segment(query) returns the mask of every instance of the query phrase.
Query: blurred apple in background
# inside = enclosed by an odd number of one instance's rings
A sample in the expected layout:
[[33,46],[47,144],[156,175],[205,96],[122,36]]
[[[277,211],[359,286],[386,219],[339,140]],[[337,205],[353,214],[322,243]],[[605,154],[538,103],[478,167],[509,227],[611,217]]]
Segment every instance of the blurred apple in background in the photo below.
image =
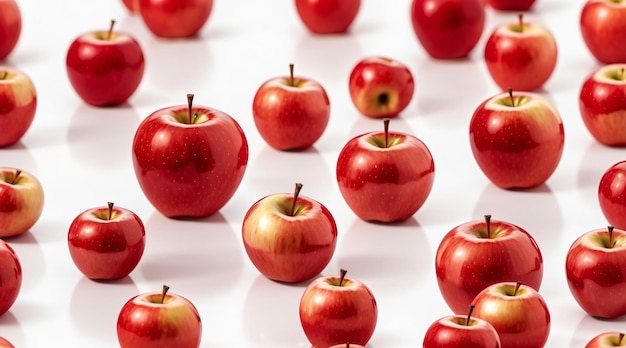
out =
[[67,52],[66,59],[67,73],[72,86],[78,95],[87,103],[94,106],[107,106],[118,105],[128,100],[138,87],[143,77],[145,65],[143,51],[136,39],[131,34],[113,31],[115,21],[111,21],[109,31],[95,31],[82,34],[73,40]]
[[493,8],[497,10],[504,11],[527,11],[532,7],[536,0],[486,0],[486,3]]
[[619,229],[626,230],[626,161],[621,161],[611,166],[603,173],[598,186],[598,198],[600,207],[602,212],[609,224]]
[[21,265],[16,253],[10,245],[1,239],[0,240],[0,316],[8,311],[15,302],[21,289],[22,279],[22,272]]
[[15,348],[13,344],[3,337],[0,337],[0,348]]
[[22,19],[19,7],[15,0],[0,0],[0,60],[5,59],[8,55],[12,53],[20,38],[22,26]]
[[12,145],[16,143],[20,140],[30,127],[35,117],[37,106],[37,93],[34,84],[27,74],[21,71],[12,68],[4,67],[0,67],[0,148]]
[[423,340],[422,348],[455,348],[459,347],[468,348],[500,348],[501,346],[499,337],[497,332],[491,324],[484,320],[477,318],[471,316],[475,307],[471,304],[468,315],[459,315],[447,316],[433,322],[427,330]]
[[346,32],[358,14],[362,0],[295,0],[295,4],[298,15],[305,27],[313,33],[318,34],[337,34]]
[[44,193],[42,185],[34,175],[26,171],[20,169],[7,167],[0,167],[0,238],[9,237],[20,235],[28,231],[37,222],[43,211],[44,199]]
[[121,0],[125,8],[132,13],[135,14],[139,12],[139,0]]
[[580,27],[583,39],[591,54],[599,61],[606,64],[619,63],[626,63],[626,47],[623,43],[626,32],[626,1],[618,0],[587,0],[582,9],[580,17]]
[[294,194],[273,194],[265,197],[253,204],[244,217],[242,229],[242,237],[246,252],[254,266],[265,276],[270,279],[285,282],[301,282],[312,278],[317,275],[327,266],[333,255],[337,240],[337,227],[333,216],[326,207],[314,199],[299,195],[303,184],[297,183]]
[[224,206],[234,194],[242,179],[248,163],[248,143],[241,127],[231,116],[219,110],[210,107],[193,105],[193,94],[187,94],[188,105],[177,105],[156,110],[142,121],[135,133],[132,148],[132,157],[135,174],[142,190],[152,205],[162,214],[168,217],[206,217],[216,212]]
[[479,167],[491,182],[504,189],[524,189],[536,187],[546,182],[559,165],[564,145],[564,131],[561,117],[553,106],[538,94],[523,92],[514,92],[509,89],[509,93],[501,93],[486,100],[477,107],[470,121],[469,129],[471,150]]
[[349,80],[349,91],[353,103],[360,113],[368,117],[379,118],[388,118],[395,117],[406,108],[412,99],[415,87],[415,83],[411,72],[406,65],[396,60],[385,57],[368,57],[360,60],[352,69]]
[[271,146],[279,150],[295,150],[309,148],[319,139],[327,127],[330,117],[330,104],[328,96],[324,88],[317,81],[303,77],[294,77],[293,71],[294,65],[290,64],[290,76],[271,78],[259,87],[254,97],[253,104],[253,118],[257,129],[264,140]]
[[139,12],[148,29],[156,36],[164,38],[183,38],[196,36],[204,26],[208,20],[212,11],[213,5],[213,0],[138,0],[139,4]]
[[626,341],[624,338],[625,334],[620,332],[602,332],[591,339],[585,346],[585,348],[608,348],[613,347],[626,346]]

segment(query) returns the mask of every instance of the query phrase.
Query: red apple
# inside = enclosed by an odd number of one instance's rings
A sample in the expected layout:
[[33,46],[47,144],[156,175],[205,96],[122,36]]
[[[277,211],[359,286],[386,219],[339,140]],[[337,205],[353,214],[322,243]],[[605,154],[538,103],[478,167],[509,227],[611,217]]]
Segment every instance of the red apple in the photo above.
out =
[[158,37],[169,38],[182,38],[196,36],[208,20],[213,7],[213,0],[138,0],[139,4],[139,11],[140,15],[149,30]]
[[145,63],[142,49],[136,39],[127,33],[112,31],[115,21],[111,21],[111,25],[108,31],[94,31],[83,34],[74,39],[67,52],[66,61],[67,73],[72,86],[81,99],[92,106],[109,106],[121,104],[128,100],[138,87],[143,77]]
[[608,229],[597,229],[585,233],[575,240],[568,251],[565,264],[568,286],[574,298],[584,311],[591,316],[603,318],[615,318],[626,314],[626,297],[615,295],[626,291],[626,280],[623,276],[626,272],[626,231],[609,226]]
[[498,333],[502,347],[513,348],[543,348],[549,336],[551,321],[550,312],[544,299],[535,289],[520,282],[503,282],[489,286],[478,294],[474,300],[475,309],[474,316],[487,321],[495,328]]
[[347,204],[360,219],[370,221],[392,222],[405,220],[413,216],[423,204],[429,195],[433,186],[435,170],[432,156],[426,145],[416,137],[408,134],[388,131],[389,119],[384,119],[384,132],[376,131],[363,134],[355,137],[348,141],[342,149],[337,160],[336,175],[340,191]]
[[439,245],[436,255],[436,275],[440,291],[444,299],[453,312],[458,315],[466,313],[468,307],[479,292],[491,285],[499,282],[520,280],[529,286],[538,290],[542,282],[543,274],[543,260],[541,252],[534,238],[524,229],[514,224],[503,221],[492,221],[490,215],[486,215],[484,220],[472,221],[461,224],[453,228],[444,236]]
[[586,127],[595,139],[603,144],[611,146],[626,146],[626,64],[609,64],[598,69],[586,79],[581,89],[579,97],[579,107],[581,115]]
[[520,13],[518,23],[499,25],[491,34],[487,40],[484,52],[484,58],[489,72],[494,81],[501,89],[506,90],[510,88],[514,90],[528,91],[536,89],[544,85],[554,71],[557,60],[557,45],[553,36],[543,25],[523,22],[523,15]]
[[317,82],[311,79],[302,77],[293,77],[293,64],[290,64],[290,76],[272,78],[265,82],[258,88],[253,101],[253,118],[257,129],[265,141],[271,146],[279,150],[292,150],[309,148],[320,138],[327,126],[330,116],[330,104],[328,96],[324,88]]
[[119,207],[114,207],[113,203],[109,202],[107,207],[99,207],[88,209],[77,216],[71,223],[68,233],[68,245],[71,257],[78,269],[87,277],[91,279],[102,279],[106,280],[122,278],[130,274],[135,268],[142,257],[145,245],[145,228],[140,218],[133,212],[127,209]]
[[489,6],[497,10],[504,11],[528,11],[532,6],[535,2],[535,0],[486,0]]
[[513,93],[510,89],[508,93],[501,93],[486,100],[477,107],[470,122],[469,130],[472,153],[480,168],[490,181],[501,188],[510,189],[521,189],[532,188],[545,183],[555,170],[560,161],[564,144],[564,131],[562,121],[556,109],[540,95],[526,92]]
[[13,344],[6,339],[7,338],[0,337],[0,348],[15,348]]
[[0,0],[0,60],[5,59],[13,51],[19,40],[21,34],[22,24],[21,12],[17,3],[15,0]]
[[412,26],[419,41],[427,53],[432,57],[438,59],[454,59],[467,57],[479,41],[484,29],[486,13],[484,4],[482,0],[412,0],[411,11]]
[[626,34],[626,1],[618,0],[587,0],[582,8],[580,19],[580,27],[583,39],[590,52],[597,60],[606,64],[619,63],[626,63],[626,45],[622,44]]
[[285,282],[299,282],[308,280],[319,274],[328,264],[332,257],[336,246],[337,236],[337,227],[333,216],[326,207],[314,199],[299,195],[302,185],[297,183],[294,195],[284,194],[273,194],[265,197],[253,204],[246,214],[243,221],[242,232],[243,241],[246,252],[254,266],[265,276],[270,279]]
[[139,0],[122,0],[122,2],[125,8],[129,11],[134,14],[137,13],[139,13]]
[[367,57],[359,61],[352,69],[349,80],[349,90],[352,101],[361,114],[375,118],[390,118],[396,116],[407,107],[413,96],[415,85],[412,73],[407,66],[396,60],[385,57]]
[[168,217],[206,217],[216,212],[224,206],[234,194],[242,179],[248,162],[248,143],[241,127],[231,116],[219,110],[205,106],[192,106],[193,94],[188,94],[188,104],[166,107],[155,111],[142,121],[135,133],[132,148],[132,159],[135,172],[140,186],[147,198],[158,211]]
[[358,14],[362,0],[295,0],[296,9],[300,19],[307,28],[312,32],[318,34],[325,34],[342,33],[346,32]]
[[600,207],[602,212],[609,224],[619,229],[626,230],[626,161],[621,161],[611,166],[602,176],[598,186],[598,198]]
[[620,332],[602,332],[591,339],[585,346],[585,348],[608,348],[613,347],[626,346],[626,341],[624,338],[625,334]]
[[0,316],[8,311],[15,302],[20,292],[22,281],[22,272],[20,262],[15,252],[10,245],[1,239],[0,240]]
[[162,292],[153,292],[137,295],[126,302],[120,311],[117,322],[117,336],[121,348],[163,348],[167,347],[196,348],[200,346],[202,333],[202,325],[200,316],[195,306],[186,298],[178,294],[168,293],[169,287],[164,285]]
[[43,210],[44,200],[44,192],[41,184],[34,175],[26,171],[14,168],[6,167],[0,167],[0,238],[15,236],[23,234],[31,228],[38,220]]
[[423,348],[455,348],[459,347],[470,348],[500,348],[501,346],[498,334],[492,325],[486,321],[478,318],[470,317],[475,307],[471,304],[468,316],[456,315],[444,317],[432,323],[426,332],[423,342]]
[[37,93],[34,85],[30,78],[25,73],[15,69],[6,67],[0,67],[0,130],[0,147],[3,147],[15,144],[22,138],[31,125],[35,115],[37,106]]
[[375,330],[378,312],[376,300],[370,289],[363,282],[345,277],[346,271],[341,269],[341,276],[335,276],[321,277],[314,280],[307,286],[301,298],[299,309],[301,324],[305,334],[313,347],[318,348],[327,347],[339,344],[352,343],[364,346],[369,341]]

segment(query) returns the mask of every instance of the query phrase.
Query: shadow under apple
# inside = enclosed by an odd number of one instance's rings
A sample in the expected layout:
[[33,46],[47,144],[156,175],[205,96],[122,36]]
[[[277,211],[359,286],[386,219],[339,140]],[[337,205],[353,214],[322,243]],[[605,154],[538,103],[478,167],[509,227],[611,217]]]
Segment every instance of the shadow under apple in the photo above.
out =
[[26,340],[24,334],[22,330],[19,322],[13,313],[9,310],[0,316],[0,327],[2,327],[2,332],[0,335],[11,342],[14,347],[22,347],[26,346]]
[[624,327],[626,323],[626,316],[622,316],[614,319],[606,319],[596,318],[586,314],[584,315],[574,330],[570,343],[570,348],[577,348],[584,347],[591,339],[599,334],[606,332],[625,332]]
[[2,162],[0,166],[5,167],[10,167],[19,168],[27,171],[39,178],[37,163],[32,154],[22,140],[21,140],[10,146],[4,147],[0,147],[0,153],[2,153]]
[[577,190],[583,197],[585,202],[592,202],[594,207],[599,209],[598,202],[598,194],[599,184],[604,173],[613,165],[626,159],[624,155],[624,148],[605,146],[594,140],[589,143],[589,144],[583,156],[578,170],[577,181]]

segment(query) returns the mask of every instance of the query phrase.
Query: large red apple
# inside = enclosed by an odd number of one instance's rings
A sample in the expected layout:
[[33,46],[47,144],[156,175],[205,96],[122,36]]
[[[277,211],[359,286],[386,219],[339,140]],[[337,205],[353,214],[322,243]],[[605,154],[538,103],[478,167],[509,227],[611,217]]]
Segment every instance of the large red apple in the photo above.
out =
[[284,194],[273,194],[265,197],[253,204],[244,217],[242,228],[243,241],[246,252],[254,266],[265,276],[270,279],[285,282],[299,282],[307,280],[317,275],[327,266],[333,255],[336,246],[337,236],[337,227],[333,216],[326,207],[314,199],[299,195],[302,185],[297,183],[294,195]]
[[465,313],[477,294],[490,285],[501,282],[521,280],[526,284],[538,290],[542,282],[543,274],[543,260],[541,252],[535,240],[524,228],[508,222],[492,220],[490,215],[486,215],[484,220],[472,221],[461,224],[451,229],[442,239],[437,250],[435,263],[437,280],[440,291],[445,301],[455,314],[459,315]]
[[517,91],[529,91],[542,87],[552,74],[556,65],[558,52],[556,42],[552,34],[543,26],[539,24],[523,22],[523,17],[520,13],[518,23],[500,25],[493,31],[487,40],[484,51],[484,59],[489,72],[494,81],[501,89],[506,90],[510,88]]
[[345,277],[346,271],[341,269],[341,276],[335,276],[321,277],[314,280],[307,286],[301,298],[299,309],[301,324],[305,334],[314,348],[327,347],[348,342],[365,346],[373,334],[377,323],[378,311],[376,300],[370,289],[363,282]]
[[186,298],[178,294],[168,293],[169,287],[163,286],[163,292],[151,292],[138,295],[127,301],[123,306],[118,316],[117,325],[117,336],[121,348],[164,348],[168,347],[187,348],[196,348],[200,346],[202,333],[202,327],[201,318],[195,306]]
[[362,0],[295,0],[295,4],[298,15],[302,22],[311,32],[318,34],[329,34],[342,33],[346,32],[358,14]]
[[520,282],[503,282],[491,285],[479,293],[473,301],[475,307],[474,316],[487,321],[495,328],[498,333],[502,347],[513,348],[544,348],[550,332],[551,320],[550,312],[544,299],[535,289]]
[[486,15],[483,0],[413,0],[410,11],[413,29],[419,41],[427,53],[432,57],[438,59],[454,59],[467,57],[479,41],[484,29]]
[[497,332],[491,324],[484,320],[477,318],[471,316],[474,306],[470,306],[469,314],[465,316],[461,315],[446,316],[432,323],[427,330],[423,340],[422,348],[455,348],[459,347],[468,348],[501,348],[499,336]]
[[138,0],[139,4],[138,6],[141,17],[149,30],[158,37],[169,38],[182,38],[196,36],[209,19],[213,6],[213,0]]
[[328,96],[321,84],[309,78],[293,76],[293,64],[290,64],[290,75],[272,78],[263,83],[258,89],[254,97],[252,110],[255,125],[260,134],[269,145],[279,150],[293,150],[309,148],[319,139],[325,130],[330,118],[330,104]]
[[626,230],[626,161],[620,161],[607,169],[601,177],[598,187],[598,198],[600,207],[602,212],[609,224],[619,229]]
[[426,145],[415,136],[403,133],[388,131],[389,119],[384,119],[384,131],[374,131],[357,136],[348,141],[342,149],[337,160],[336,175],[340,191],[347,204],[357,216],[363,220],[370,221],[392,222],[405,220],[413,216],[425,202],[431,191],[434,180],[435,169],[432,156]]
[[88,209],[77,216],[71,223],[68,233],[68,246],[72,260],[80,271],[87,277],[91,279],[118,279],[129,275],[135,268],[142,257],[145,245],[145,230],[142,220],[133,212],[123,207],[114,207],[113,203],[109,202],[107,207],[99,207]]
[[626,346],[625,334],[621,332],[602,332],[591,339],[585,346],[585,348],[608,348],[613,347]]
[[537,94],[525,92],[513,93],[510,89],[508,93],[501,93],[486,100],[477,107],[471,119],[469,129],[471,150],[478,165],[489,180],[499,187],[507,189],[523,189],[535,187],[545,183],[556,169],[560,161],[564,144],[564,131],[562,121],[556,109],[545,99]]
[[590,52],[597,60],[606,64],[619,63],[626,63],[626,45],[622,44],[626,34],[626,1],[620,0],[587,0],[582,8],[580,19],[580,27],[583,39]]
[[585,125],[594,138],[601,143],[610,146],[626,146],[626,64],[609,64],[598,69],[589,76],[585,81],[581,89],[579,97],[579,107],[582,119]]
[[147,198],[158,211],[168,217],[206,217],[218,211],[228,202],[238,188],[248,163],[248,144],[243,131],[237,122],[229,115],[219,110],[205,106],[192,106],[193,94],[188,94],[188,104],[166,107],[155,111],[142,121],[135,133],[132,148],[132,157],[134,169],[140,186]]
[[4,67],[0,67],[0,147],[12,145],[18,142],[28,130],[33,122],[37,107],[37,93],[34,85],[28,75],[21,71],[12,68]]
[[5,59],[13,51],[19,40],[21,34],[22,24],[21,12],[17,3],[15,0],[0,0],[0,60]]
[[20,169],[7,167],[0,167],[0,238],[15,236],[22,234],[29,230],[38,220],[43,210],[44,200],[44,192],[41,184],[37,178],[32,174],[26,171]]
[[532,6],[535,2],[535,0],[485,0],[488,5],[497,10],[504,11],[528,11]]
[[0,240],[0,316],[9,310],[15,302],[20,292],[22,281],[22,269],[17,255],[10,245],[1,239]]
[[105,106],[118,105],[127,101],[136,90],[142,80],[145,66],[143,52],[137,40],[129,33],[113,31],[115,21],[111,21],[111,25],[108,31],[94,31],[83,34],[73,40],[67,52],[66,61],[67,73],[72,86],[81,99],[90,105],[99,106]]
[[626,272],[626,231],[609,227],[605,229],[596,229],[583,234],[574,241],[567,253],[565,266],[568,285],[573,296],[582,309],[591,316],[603,318],[615,318],[626,314],[626,298],[615,294],[626,292],[626,280],[624,276]]
[[412,73],[407,66],[397,60],[384,57],[368,57],[360,60],[352,69],[349,80],[349,92],[353,103],[360,113],[366,116],[376,118],[390,118],[396,116],[407,107],[413,96],[415,85]]

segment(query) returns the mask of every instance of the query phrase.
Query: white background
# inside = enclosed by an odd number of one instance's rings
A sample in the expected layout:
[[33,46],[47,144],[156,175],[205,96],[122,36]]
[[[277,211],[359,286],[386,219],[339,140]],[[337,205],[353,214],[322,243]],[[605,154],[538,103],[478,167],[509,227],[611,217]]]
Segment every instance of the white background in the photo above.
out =
[[[35,122],[19,144],[0,150],[0,166],[15,166],[34,173],[43,184],[46,196],[44,212],[37,224],[26,234],[7,240],[17,252],[23,267],[22,291],[12,309],[0,318],[0,333],[19,347],[69,346],[110,347],[117,345],[115,326],[120,307],[135,294],[160,290],[164,282],[198,306],[203,322],[202,347],[310,347],[299,323],[298,302],[306,284],[286,285],[269,281],[259,274],[247,258],[241,240],[241,220],[251,204],[267,194],[292,191],[294,182],[304,183],[303,194],[323,202],[335,216],[340,233],[335,255],[322,275],[336,274],[341,266],[370,287],[378,300],[379,321],[368,347],[420,347],[427,327],[435,320],[451,313],[437,290],[433,259],[441,238],[454,226],[492,213],[494,219],[510,221],[530,231],[543,251],[545,272],[541,291],[551,310],[552,326],[547,347],[581,347],[599,332],[623,329],[625,318],[605,322],[589,317],[580,309],[569,292],[564,272],[565,255],[573,240],[586,231],[608,225],[598,206],[596,191],[602,172],[625,156],[623,149],[607,148],[595,142],[584,127],[578,109],[578,93],[586,76],[600,65],[589,55],[580,35],[579,16],[583,0],[538,0],[526,20],[545,24],[554,34],[560,51],[555,72],[540,93],[554,104],[563,118],[566,138],[562,160],[551,178],[537,189],[520,192],[501,190],[490,183],[475,164],[469,147],[468,124],[474,110],[482,101],[500,92],[488,74],[482,58],[485,39],[497,24],[517,21],[516,13],[498,13],[488,8],[484,34],[467,61],[436,61],[429,58],[418,43],[410,23],[410,0],[365,0],[349,34],[324,37],[311,35],[299,21],[292,0],[217,0],[209,20],[197,39],[167,41],[153,37],[138,16],[130,15],[118,0],[75,0],[47,1],[21,0],[24,30],[15,52],[3,63],[28,73],[37,87],[39,102]],[[390,126],[391,130],[412,133],[426,143],[434,156],[436,171],[434,187],[424,206],[410,220],[391,226],[360,221],[342,200],[335,179],[336,158],[343,145],[355,135],[382,128],[382,122],[362,117],[350,102],[347,85],[350,70],[360,58],[379,54],[403,61],[414,74],[417,85],[411,104]],[[239,121],[249,140],[250,154],[247,171],[237,193],[220,212],[206,219],[183,221],[164,218],[146,200],[137,183],[131,164],[131,144],[135,129],[144,117],[160,107],[186,103],[186,93],[196,94],[195,102],[221,109]],[[141,43],[147,60],[144,80],[127,104],[114,108],[95,108],[85,105],[72,90],[65,71],[65,55],[71,41],[85,31],[107,29],[111,18],[118,19],[117,29],[132,33]],[[292,153],[279,152],[266,145],[254,127],[250,108],[255,91],[268,78],[286,74],[292,61],[297,75],[318,79],[330,96],[332,112],[328,129],[310,151]],[[147,226],[147,245],[142,261],[129,277],[116,282],[94,282],[82,276],[70,259],[66,242],[68,225],[81,211],[106,204],[107,200],[135,211]]]

